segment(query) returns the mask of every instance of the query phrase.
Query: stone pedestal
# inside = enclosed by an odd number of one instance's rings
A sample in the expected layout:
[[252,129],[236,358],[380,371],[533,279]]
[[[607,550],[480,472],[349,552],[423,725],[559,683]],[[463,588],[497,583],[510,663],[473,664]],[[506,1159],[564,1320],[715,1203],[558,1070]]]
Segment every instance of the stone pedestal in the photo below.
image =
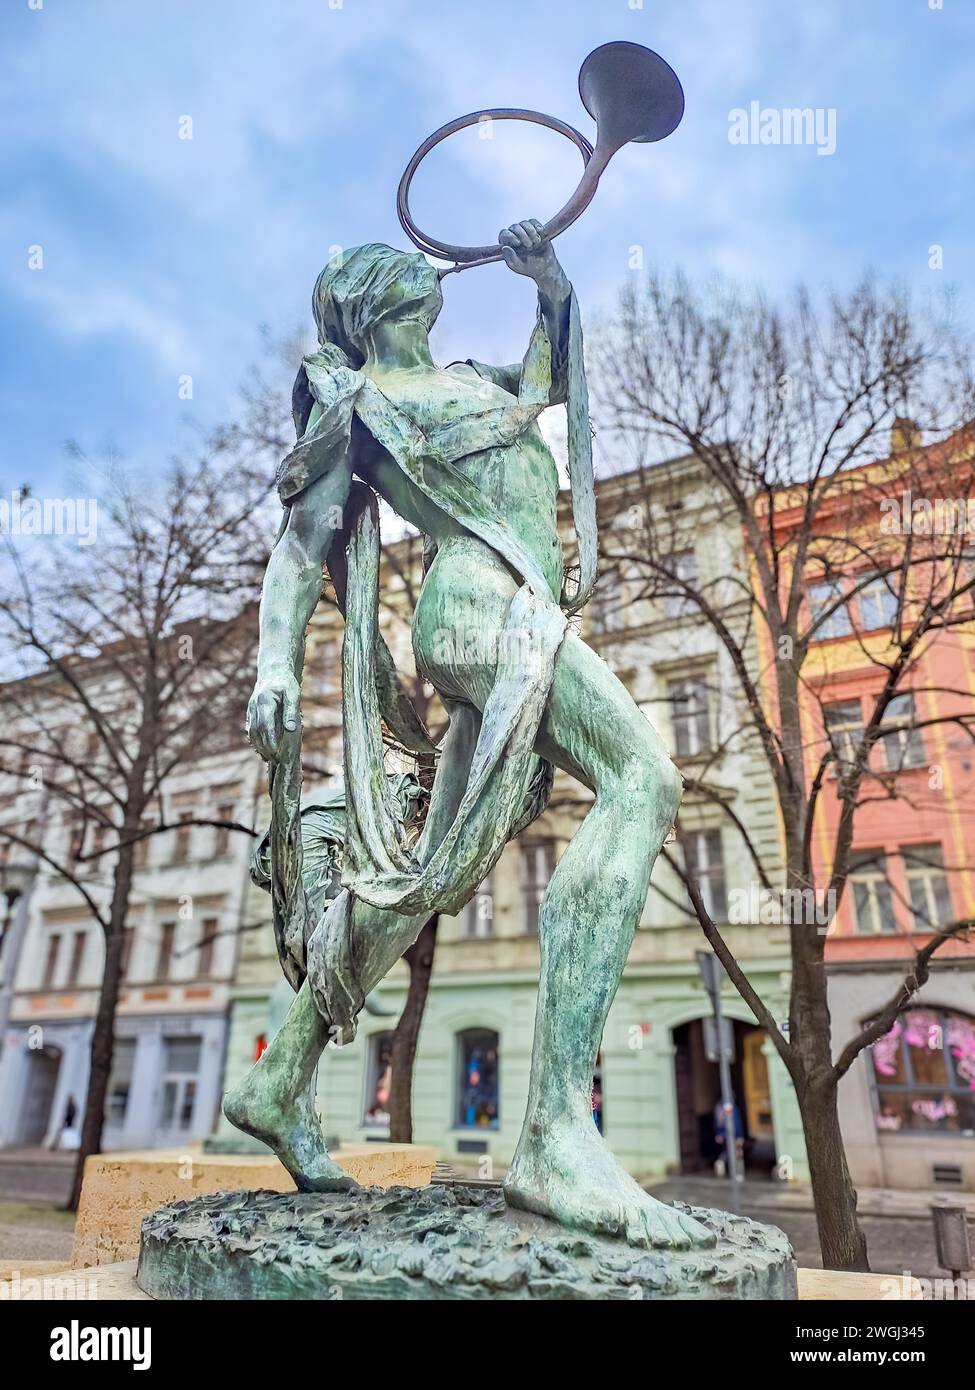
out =
[[[128,1260],[138,1255],[140,1229],[144,1218],[163,1204],[209,1194],[260,1188],[280,1193],[295,1192],[294,1183],[282,1165],[266,1148],[260,1155],[221,1155],[190,1149],[186,1151],[142,1151],[92,1156],[86,1161],[84,1181],[76,1223],[71,1265],[77,1268]],[[334,1160],[363,1187],[398,1185],[419,1188],[430,1181],[436,1154],[430,1146],[380,1143],[353,1145],[335,1151]]]
[[796,1271],[788,1239],[776,1228],[723,1212],[681,1206],[716,1235],[714,1249],[676,1252],[635,1248],[616,1238],[574,1233],[549,1220],[508,1208],[499,1189],[434,1184],[418,1190],[403,1187],[330,1194],[235,1192],[175,1203],[152,1213],[143,1224],[137,1280],[142,1291],[157,1299],[420,1300],[688,1300],[796,1299]]

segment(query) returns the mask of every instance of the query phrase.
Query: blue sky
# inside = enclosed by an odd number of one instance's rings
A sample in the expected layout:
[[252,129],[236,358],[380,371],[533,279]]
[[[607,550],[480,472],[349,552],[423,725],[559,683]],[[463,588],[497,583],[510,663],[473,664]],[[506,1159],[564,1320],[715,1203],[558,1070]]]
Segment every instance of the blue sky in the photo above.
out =
[[[493,0],[83,0],[4,0],[0,17],[0,191],[0,488],[70,489],[74,467],[63,447],[70,436],[91,450],[113,443],[145,479],[199,430],[231,418],[245,370],[262,355],[261,326],[280,336],[309,323],[310,289],[331,248],[375,240],[407,245],[395,217],[396,181],[415,146],[433,129],[467,110],[502,105],[535,107],[594,134],[575,87],[584,54],[609,39],[631,39],[661,51],[682,78],[688,106],[678,133],[659,145],[631,146],[616,157],[588,214],[557,245],[587,315],[607,307],[630,275],[630,247],[642,245],[647,262],[705,277],[719,270],[779,295],[798,281],[846,287],[868,266],[932,296],[951,283],[963,323],[972,323],[975,3],[965,0],[817,0]],[[578,155],[556,135],[511,124],[486,141],[467,131],[436,152],[415,182],[414,215],[426,231],[456,241],[490,241],[501,225],[524,216],[550,217],[576,185]],[[446,362],[459,355],[504,361],[520,356],[534,316],[530,285],[499,265],[448,278],[434,348]],[[730,145],[728,112],[754,101],[765,107],[834,108],[837,152],[824,158],[811,147]],[[931,245],[943,246],[944,270],[929,269]],[[193,400],[179,399],[179,379],[193,376]],[[29,247],[43,250],[43,269],[28,268]],[[189,116],[193,139],[180,139],[180,121]]]

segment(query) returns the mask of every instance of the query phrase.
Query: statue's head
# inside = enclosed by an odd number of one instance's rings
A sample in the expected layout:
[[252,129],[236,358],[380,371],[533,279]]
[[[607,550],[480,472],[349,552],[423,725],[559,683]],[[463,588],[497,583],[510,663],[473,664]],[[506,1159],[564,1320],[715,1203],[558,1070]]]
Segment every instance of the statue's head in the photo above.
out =
[[421,253],[406,253],[382,244],[368,244],[341,253],[330,261],[318,277],[313,295],[313,312],[321,343],[328,342],[340,347],[356,368],[361,366],[366,354],[366,334],[379,321],[390,318],[418,321],[428,332],[440,312],[442,301],[438,274]]

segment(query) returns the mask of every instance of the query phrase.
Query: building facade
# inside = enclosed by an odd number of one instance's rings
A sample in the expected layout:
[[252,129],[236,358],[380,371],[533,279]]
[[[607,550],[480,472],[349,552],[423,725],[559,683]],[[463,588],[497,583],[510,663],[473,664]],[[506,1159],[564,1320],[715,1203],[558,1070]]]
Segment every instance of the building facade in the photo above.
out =
[[[459,918],[442,918],[414,1076],[414,1138],[433,1145],[446,1162],[492,1173],[510,1162],[519,1135],[527,1094],[538,975],[538,907],[549,876],[583,813],[589,793],[559,773],[547,812],[505,850],[489,880]],[[710,785],[710,798],[688,793],[681,815],[682,843],[667,848],[692,854],[715,917],[759,990],[783,1019],[787,1013],[789,965],[786,930],[750,919],[751,877],[724,806],[745,820],[769,863],[778,860],[778,832],[767,771],[755,750],[724,736],[735,715],[728,694],[734,687],[712,636],[684,605],[643,598],[623,568],[596,592],[604,595],[586,620],[586,637],[623,679],[675,754],[688,779]],[[706,945],[677,876],[661,858],[603,1039],[593,1086],[594,1117],[624,1165],[640,1176],[704,1169],[717,1157],[713,1111],[719,1097],[717,1063],[708,1055],[708,1003],[694,954]],[[734,1083],[748,1138],[749,1159],[755,1172],[802,1179],[807,1174],[798,1112],[790,1081],[766,1037],[729,983],[723,1005],[732,1025]],[[406,970],[400,963],[374,996],[385,1014],[364,1013],[353,1045],[327,1050],[319,1070],[319,1095],[326,1133],[341,1142],[385,1139],[391,1033],[405,998]],[[269,934],[244,936],[233,1000],[226,1082],[232,1085],[260,1052],[282,1006],[280,976]],[[714,514],[695,466],[681,459],[656,474],[655,490],[680,500],[683,562],[717,583],[741,561],[738,528]],[[317,618],[302,698],[318,728],[310,736],[329,770],[341,766],[341,730],[335,674],[340,629],[327,609]],[[632,491],[609,479],[599,487],[602,534],[631,525]],[[411,662],[406,622],[387,621],[387,639],[403,669]]]
[[[206,1137],[215,1127],[222,1090],[230,993],[243,929],[250,837],[227,829],[189,824],[194,819],[252,823],[262,765],[246,751],[203,759],[167,785],[164,812],[175,828],[139,841],[124,950],[123,969],[103,1144],[106,1149],[177,1147]],[[75,888],[43,861],[37,863],[9,994],[9,1010],[0,1059],[0,1146],[57,1145],[68,1118],[80,1125],[87,1091],[90,1047],[104,957],[103,933]],[[79,842],[74,820],[53,797],[8,786],[0,821],[23,833],[29,827],[55,862],[70,862],[95,901],[108,899],[112,856],[81,862],[92,841]]]
[[[971,716],[975,694],[975,622],[963,621],[931,634],[900,684],[874,744],[854,819],[849,879],[825,943],[835,1053],[877,1015],[912,971],[915,955],[939,928],[975,917],[975,763],[971,733],[957,719]],[[806,577],[807,620],[832,607],[803,664],[802,723],[809,785],[826,752],[835,751],[818,800],[812,847],[818,882],[828,881],[842,806],[840,794],[843,768],[864,732],[896,651],[894,628],[901,598],[908,626],[939,580],[926,559],[927,536],[913,537],[919,560],[909,565],[903,597],[899,567],[909,536],[879,526],[890,500],[927,471],[932,489],[968,492],[943,486],[955,473],[955,463],[931,449],[903,484],[896,479],[908,466],[902,439],[895,434],[891,459],[852,473],[818,517]],[[851,1173],[857,1184],[927,1189],[942,1186],[975,1189],[975,945],[963,937],[941,945],[931,964],[929,978],[888,1036],[860,1055],[839,1085],[840,1117]],[[964,585],[974,574],[962,537],[943,566]],[[799,519],[784,506],[778,520],[784,532]],[[970,590],[958,600],[974,615]],[[829,553],[828,578],[818,557]]]

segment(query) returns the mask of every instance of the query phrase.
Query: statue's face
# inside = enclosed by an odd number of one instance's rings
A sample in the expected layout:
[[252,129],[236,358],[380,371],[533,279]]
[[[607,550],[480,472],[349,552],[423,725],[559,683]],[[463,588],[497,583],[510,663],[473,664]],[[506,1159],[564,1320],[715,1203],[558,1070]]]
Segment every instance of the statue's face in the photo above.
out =
[[439,277],[436,270],[429,264],[421,252],[405,254],[401,257],[403,268],[384,294],[384,316],[399,320],[419,320],[429,332],[437,318],[443,303]]
[[420,252],[409,254],[378,244],[369,244],[333,259],[319,277],[313,298],[313,309],[321,341],[331,341],[347,352],[352,359],[364,356],[369,332],[381,321],[413,322],[428,333],[442,308],[439,275]]

